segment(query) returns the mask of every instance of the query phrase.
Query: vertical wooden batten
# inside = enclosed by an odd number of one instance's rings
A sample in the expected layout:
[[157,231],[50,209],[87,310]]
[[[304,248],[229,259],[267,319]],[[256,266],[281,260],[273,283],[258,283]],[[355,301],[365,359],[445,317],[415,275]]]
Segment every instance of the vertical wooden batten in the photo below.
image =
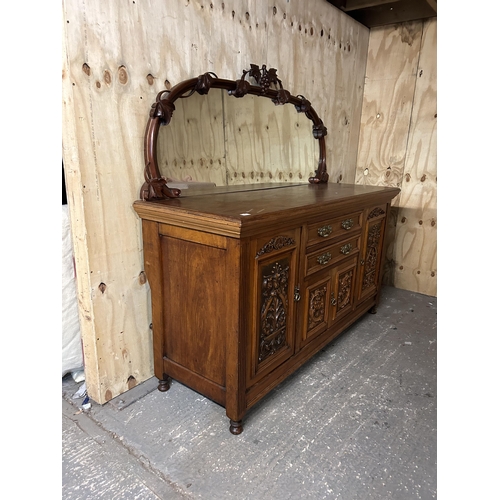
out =
[[[153,356],[149,286],[144,271],[141,224],[132,207],[143,181],[143,139],[150,106],[159,91],[182,80],[210,71],[226,78],[238,78],[251,62],[276,67],[287,88],[296,93],[302,93],[312,102],[328,128],[326,156],[332,158],[328,168],[334,182],[342,174],[344,182],[351,177],[356,156],[357,130],[355,124],[361,109],[361,93],[369,30],[322,0],[304,2],[231,0],[206,2],[199,0],[171,1],[63,0],[63,153],[77,272],[79,307],[88,394],[93,400],[102,404],[153,375]],[[210,169],[196,169],[197,180],[212,181]],[[293,170],[293,180],[301,177],[305,181],[311,172],[306,165],[302,170]],[[342,126],[341,116],[351,117],[350,126]]]

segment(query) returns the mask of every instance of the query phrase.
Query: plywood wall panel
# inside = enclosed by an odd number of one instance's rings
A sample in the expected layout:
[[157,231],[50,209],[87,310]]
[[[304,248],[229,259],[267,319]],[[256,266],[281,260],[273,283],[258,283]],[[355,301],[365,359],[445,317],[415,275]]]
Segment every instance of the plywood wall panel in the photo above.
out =
[[406,158],[400,198],[393,257],[395,267],[394,282],[395,287],[416,291],[433,296],[437,295],[437,138],[436,130],[437,124],[437,89],[436,84],[437,60],[436,56],[437,36],[437,23],[435,19],[423,22],[423,33],[422,44],[418,67]]
[[[361,103],[353,102],[353,90],[363,84],[361,71],[366,57],[368,30],[323,0],[304,2],[279,0],[258,2],[234,0],[183,0],[138,2],[117,0],[63,0],[63,157],[65,166],[78,281],[79,308],[89,395],[101,404],[153,375],[149,286],[143,271],[141,224],[132,207],[143,181],[143,138],[149,110],[158,92],[185,79],[210,71],[223,78],[237,78],[252,63],[276,68],[286,87],[296,94],[301,92],[311,101],[328,128],[327,149],[333,171],[347,179],[354,168],[356,149],[352,147],[355,132],[344,125],[338,115],[354,116]],[[198,180],[222,182],[229,174],[218,169],[194,168],[189,173]],[[292,178],[305,180],[313,169],[291,167]],[[288,175],[283,165],[275,174]],[[336,158],[333,151],[343,151]]]
[[436,29],[437,23],[435,18],[427,21],[418,21],[372,29],[370,35],[356,173],[356,183],[365,184],[397,186],[401,187],[401,193],[393,202],[388,225],[388,237],[391,242],[384,268],[384,282],[401,288],[435,296],[437,292],[436,282],[437,222],[436,204],[437,192],[436,127]]
[[[269,60],[279,56],[275,64],[286,77],[288,87],[293,94],[302,93],[309,99],[329,130],[325,139],[326,147],[327,167],[331,180],[336,182],[354,178],[353,173],[357,154],[358,138],[358,128],[353,129],[351,125],[358,123],[361,112],[361,100],[368,43],[369,30],[346,16],[342,16],[326,2],[289,2],[282,0],[274,2],[271,18],[269,44],[277,47],[273,54],[269,53]],[[304,181],[317,167],[316,163],[309,172],[300,171],[293,174],[292,181]],[[353,101],[352,88],[357,90],[356,96],[357,102]]]
[[422,22],[413,22],[372,29],[370,35],[365,84],[363,105],[356,172],[356,184],[398,186],[402,179],[408,138],[408,134],[422,34]]

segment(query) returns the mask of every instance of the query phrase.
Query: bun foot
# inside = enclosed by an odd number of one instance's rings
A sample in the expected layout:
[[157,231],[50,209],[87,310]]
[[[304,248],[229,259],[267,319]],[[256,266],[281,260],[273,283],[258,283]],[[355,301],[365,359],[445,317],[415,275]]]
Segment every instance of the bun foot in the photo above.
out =
[[369,309],[369,313],[372,314],[376,314],[377,312],[377,305],[374,305],[373,307]]
[[236,435],[240,434],[243,430],[242,420],[238,421],[230,420],[230,425],[229,429],[232,434]]
[[169,390],[170,386],[169,380],[167,379],[163,380],[160,380],[158,386],[158,391],[163,392],[165,392]]

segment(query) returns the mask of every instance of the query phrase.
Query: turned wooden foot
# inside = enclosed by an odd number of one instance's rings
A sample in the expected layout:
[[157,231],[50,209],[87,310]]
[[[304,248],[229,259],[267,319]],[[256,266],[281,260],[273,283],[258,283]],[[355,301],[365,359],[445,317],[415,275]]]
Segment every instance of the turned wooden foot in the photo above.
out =
[[169,380],[167,377],[166,379],[160,380],[159,379],[158,390],[161,392],[165,392],[169,390],[170,386]]
[[369,309],[369,313],[372,314],[376,314],[377,312],[377,305],[374,305],[373,307]]
[[238,421],[230,420],[230,425],[229,429],[232,434],[236,435],[240,434],[243,430],[242,420]]

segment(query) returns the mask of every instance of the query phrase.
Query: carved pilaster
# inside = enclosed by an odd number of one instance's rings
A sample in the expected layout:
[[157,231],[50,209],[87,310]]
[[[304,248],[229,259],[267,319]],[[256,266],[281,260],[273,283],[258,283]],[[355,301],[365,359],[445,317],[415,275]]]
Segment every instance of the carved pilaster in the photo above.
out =
[[367,248],[367,252],[365,260],[365,269],[363,278],[362,289],[364,290],[374,285],[375,285],[376,274],[376,270],[379,252],[379,246],[381,235],[381,222],[380,222],[370,227],[368,234]]

